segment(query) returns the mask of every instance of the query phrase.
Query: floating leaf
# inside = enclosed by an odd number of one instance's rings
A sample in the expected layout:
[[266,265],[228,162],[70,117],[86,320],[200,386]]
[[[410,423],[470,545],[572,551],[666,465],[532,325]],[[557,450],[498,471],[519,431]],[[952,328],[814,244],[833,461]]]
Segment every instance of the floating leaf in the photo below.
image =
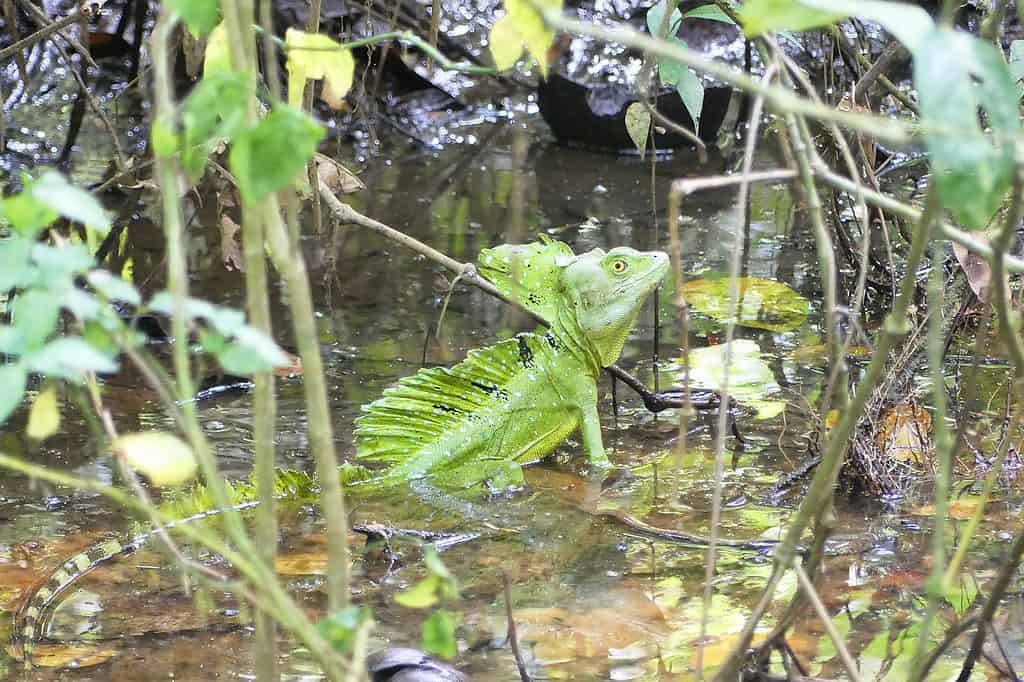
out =
[[633,102],[627,109],[625,115],[625,126],[630,137],[636,146],[642,159],[645,154],[648,136],[651,124],[651,114],[641,102]]
[[24,368],[17,364],[0,365],[0,385],[3,389],[0,393],[0,424],[4,424],[12,412],[20,405],[25,389],[27,378],[27,374]]
[[303,112],[287,106],[279,105],[264,119],[255,126],[238,133],[230,152],[230,166],[237,179],[243,199],[248,203],[258,202],[271,193],[284,188],[305,168],[325,133],[325,129]]
[[728,344],[722,344],[691,350],[689,361],[691,386],[713,390],[721,390],[724,384],[727,349],[731,349],[729,362],[728,393],[739,402],[759,408],[759,419],[774,416],[785,406],[783,402],[764,400],[765,396],[781,391],[772,371],[762,357],[760,349],[755,341],[747,339],[737,339]]
[[60,423],[60,412],[57,401],[56,383],[50,381],[44,386],[43,390],[38,393],[31,407],[25,434],[31,439],[41,441],[53,435],[58,431]]
[[[743,326],[781,332],[793,330],[803,324],[809,311],[809,303],[805,298],[786,285],[777,281],[753,277],[738,278],[739,306],[739,318],[736,323]],[[683,285],[683,293],[688,303],[702,313],[722,323],[726,323],[729,309],[729,278],[692,280]]]
[[93,195],[86,191],[69,183],[61,173],[53,170],[46,170],[27,190],[33,198],[69,219],[89,226],[102,236],[109,232],[111,225],[111,218],[107,212]]
[[440,608],[424,621],[422,625],[422,641],[424,650],[446,659],[454,658],[457,653],[455,634],[455,629],[460,619],[459,615]]
[[211,31],[217,24],[220,17],[220,2],[216,0],[164,0],[166,8],[178,14],[194,36],[199,37]]
[[304,89],[307,80],[324,80],[323,98],[332,108],[339,109],[341,102],[351,87],[354,75],[355,63],[350,51],[342,48],[338,43],[325,35],[309,33],[288,27],[285,38],[287,57],[286,67],[289,73],[288,86],[288,104],[296,109],[301,109]]
[[123,435],[113,443],[113,449],[122,456],[133,470],[144,475],[156,486],[177,486],[192,479],[197,469],[197,461],[191,448],[179,438],[171,434],[157,431],[148,431]]

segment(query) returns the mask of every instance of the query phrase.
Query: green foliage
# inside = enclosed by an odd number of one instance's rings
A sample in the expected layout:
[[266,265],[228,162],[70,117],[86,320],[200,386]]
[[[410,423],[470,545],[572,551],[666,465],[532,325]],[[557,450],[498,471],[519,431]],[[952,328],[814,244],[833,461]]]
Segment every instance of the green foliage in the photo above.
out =
[[458,584],[433,548],[428,547],[425,552],[424,561],[429,574],[414,585],[395,596],[395,602],[405,607],[418,609],[431,607],[445,600],[457,599],[459,595]]
[[317,624],[317,628],[321,635],[330,642],[333,647],[342,654],[347,654],[351,652],[354,636],[357,630],[366,623],[372,623],[372,613],[370,609],[365,607],[348,606],[328,615]]
[[[917,88],[925,136],[937,185],[945,207],[968,229],[983,229],[1001,204],[1012,179],[1015,145],[1020,129],[1018,118],[1018,90],[1001,54],[991,45],[965,33],[937,27],[923,40],[918,57],[914,58],[914,81]],[[978,116],[979,109],[985,112],[993,137],[986,136]]]
[[243,125],[249,102],[255,88],[255,79],[250,75],[244,75],[236,72],[216,70],[204,76],[182,104],[182,129],[180,150],[183,168],[193,181],[202,174],[209,156],[218,144],[231,139]]
[[455,634],[455,629],[459,621],[459,615],[440,608],[430,616],[422,623],[422,641],[424,650],[428,652],[447,659],[454,658],[457,653]]
[[34,182],[28,184],[25,191],[37,202],[43,214],[42,206],[47,208],[70,220],[79,222],[93,229],[102,236],[109,232],[111,225],[111,220],[109,215],[96,198],[84,190],[69,183],[63,175],[53,170],[47,170]]
[[192,34],[198,37],[209,33],[217,24],[220,18],[220,0],[165,0],[164,5],[170,10],[178,14],[189,29]]
[[[541,15],[529,0],[504,0],[505,16],[496,21],[489,35],[488,40],[496,68],[502,70],[513,67],[521,55],[524,47],[536,61],[543,77],[547,75],[547,52],[554,38],[554,32],[546,26]],[[538,4],[548,9],[560,11],[564,0],[539,0]]]
[[231,170],[235,174],[243,200],[249,203],[259,202],[271,193],[284,188],[302,171],[315,152],[326,131],[304,112],[284,105],[278,105],[267,117],[254,126],[240,132],[236,137],[230,153]]
[[627,131],[631,139],[639,151],[641,159],[644,158],[647,146],[647,142],[650,131],[652,118],[651,114],[642,102],[633,102],[628,107],[625,114],[625,123]]
[[[664,57],[658,57],[659,77],[662,83],[675,88],[692,118],[694,123],[694,130],[698,129],[703,107],[704,90],[703,83],[693,70],[675,60]],[[662,37],[670,43],[686,48],[686,43],[675,35],[686,18],[695,18],[718,21],[732,24],[732,20],[717,6],[701,6],[683,14],[675,6],[677,2],[672,2],[672,10],[668,22],[666,34]],[[660,0],[648,10],[646,17],[647,28],[652,36],[659,36],[668,6],[669,0]],[[630,136],[642,151],[641,145],[630,129]],[[627,118],[627,129],[630,124]]]
[[846,17],[846,13],[817,9],[807,3],[796,0],[747,0],[739,9],[740,20],[747,36],[754,37],[765,33],[782,30],[802,31],[808,29],[830,25]]
[[[791,288],[781,282],[757,277],[742,277],[737,280],[738,294],[738,317],[734,323],[743,326],[779,332],[791,331],[804,323],[809,311],[809,301]],[[724,324],[729,321],[730,301],[730,279],[722,278],[692,280],[684,284],[682,293],[690,305],[700,312]]]

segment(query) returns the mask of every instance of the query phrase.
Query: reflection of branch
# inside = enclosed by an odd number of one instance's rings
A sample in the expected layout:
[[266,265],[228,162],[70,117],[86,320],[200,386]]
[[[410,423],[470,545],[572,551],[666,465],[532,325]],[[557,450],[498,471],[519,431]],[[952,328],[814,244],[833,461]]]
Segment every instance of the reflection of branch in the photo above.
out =
[[[455,273],[461,280],[522,311],[537,323],[549,327],[549,322],[499,291],[493,284],[479,275],[474,264],[460,262],[433,248],[387,225],[360,213],[350,206],[340,201],[329,188],[321,185],[321,196],[339,221],[358,225],[370,229]],[[655,412],[684,405],[682,398],[673,392],[660,393],[652,392],[641,382],[617,365],[613,364],[603,369],[625,383],[642,397],[647,408]],[[694,404],[699,408],[712,409],[718,405],[717,395],[712,394],[702,402]]]

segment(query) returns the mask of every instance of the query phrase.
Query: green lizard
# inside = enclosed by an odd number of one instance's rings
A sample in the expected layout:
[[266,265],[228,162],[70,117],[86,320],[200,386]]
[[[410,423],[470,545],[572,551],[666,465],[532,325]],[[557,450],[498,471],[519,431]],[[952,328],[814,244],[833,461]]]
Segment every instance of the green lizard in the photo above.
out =
[[[436,487],[464,489],[483,484],[504,488],[522,482],[521,464],[539,460],[555,449],[565,438],[579,429],[589,459],[598,468],[610,465],[603,444],[597,406],[597,381],[601,368],[616,362],[644,301],[665,276],[669,260],[663,252],[639,252],[630,248],[598,249],[575,256],[566,244],[548,239],[523,246],[506,245],[481,251],[477,268],[500,292],[548,322],[547,332],[525,333],[487,348],[472,351],[454,368],[426,368],[388,388],[380,399],[364,407],[355,427],[356,458],[388,464],[382,472],[374,473],[347,465],[341,471],[347,485],[367,486],[371,489],[422,482]],[[45,610],[79,578],[104,561],[136,551],[153,533],[145,531],[125,541],[109,540],[64,561],[15,616],[15,636],[21,638],[26,666],[30,668],[32,644],[41,638]],[[315,482],[299,472],[279,472],[279,496],[315,489]],[[192,497],[202,501],[179,515],[180,523],[218,513],[202,510],[205,496],[200,492]],[[252,485],[234,484],[238,508],[255,504]]]

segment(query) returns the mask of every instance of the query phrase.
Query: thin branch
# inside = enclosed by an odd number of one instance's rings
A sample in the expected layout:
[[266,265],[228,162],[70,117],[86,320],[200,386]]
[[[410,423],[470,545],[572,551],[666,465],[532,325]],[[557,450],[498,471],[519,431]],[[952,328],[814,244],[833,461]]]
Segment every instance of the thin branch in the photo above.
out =
[[800,562],[794,562],[792,568],[807,599],[814,609],[820,621],[833,644],[848,675],[851,682],[859,682],[860,678],[858,668],[841,636],[835,626],[813,584]]

